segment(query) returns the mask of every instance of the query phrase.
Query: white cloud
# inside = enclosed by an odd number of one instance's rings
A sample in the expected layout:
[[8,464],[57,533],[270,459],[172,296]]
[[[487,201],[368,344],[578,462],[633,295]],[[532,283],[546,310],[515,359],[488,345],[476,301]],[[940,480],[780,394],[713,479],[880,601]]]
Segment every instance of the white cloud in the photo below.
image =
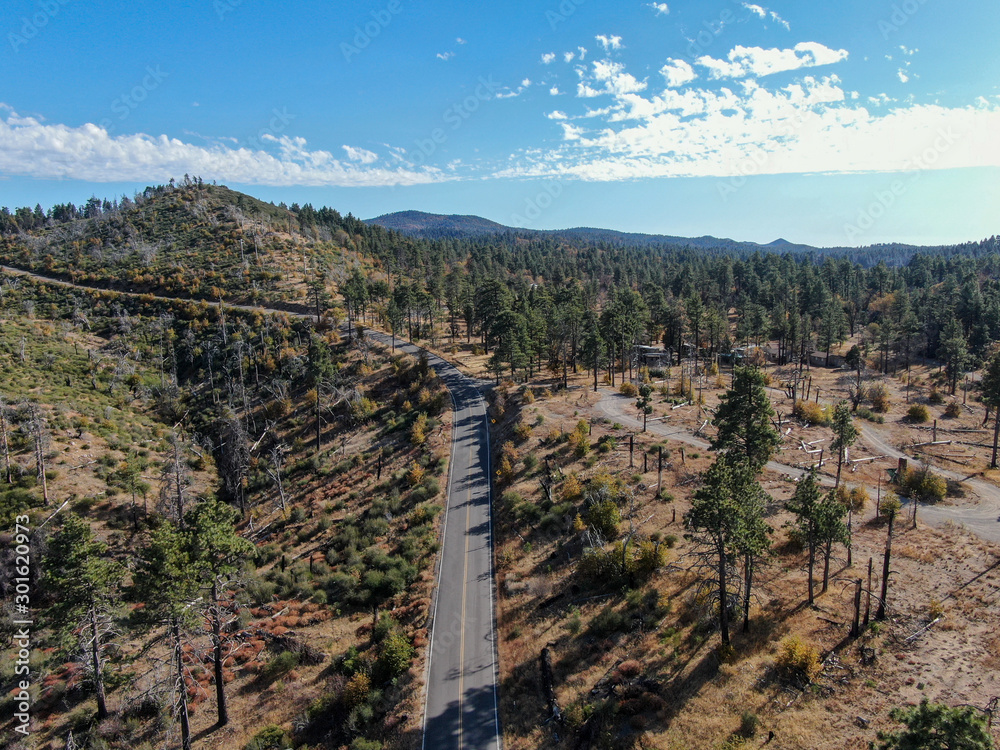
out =
[[574,60],[576,56],[576,52],[565,52],[563,56],[564,58],[564,62],[569,63]]
[[901,68],[897,71],[897,75],[900,81],[905,84],[911,79],[905,70],[905,69]]
[[658,15],[665,15],[669,14],[669,7],[667,3],[663,3],[651,2],[648,7],[652,8]]
[[669,59],[665,65],[659,71],[664,77],[666,81],[666,85],[671,88],[676,88],[684,85],[696,79],[697,75],[692,67],[688,62],[678,59]]
[[460,37],[459,37],[457,38],[456,39],[456,43],[460,45],[462,45],[467,44],[467,40],[464,39]]
[[768,12],[761,6],[744,2],[742,3],[742,7],[750,11],[756,15],[761,18],[766,18]]
[[719,60],[706,55],[698,58],[695,63],[708,69],[711,79],[724,78],[759,77],[776,73],[836,63],[844,60],[849,56],[845,49],[834,50],[815,42],[801,42],[791,49],[784,49],[737,46],[729,52],[726,60]]
[[588,52],[588,50],[582,46],[577,48],[579,53],[577,55],[580,61],[584,60]]
[[543,64],[548,65],[554,61],[556,56],[555,53],[546,53],[542,55],[541,60]]
[[552,86],[549,90],[550,95],[555,96],[561,95],[563,93],[559,90],[558,86]]
[[343,145],[342,147],[351,161],[355,161],[364,164],[371,164],[378,160],[378,155],[366,149],[352,147],[348,145]]
[[[563,144],[553,149],[524,152],[510,167],[494,175],[500,177],[559,177],[604,181],[659,177],[800,173],[905,172],[920,168],[946,169],[980,165],[1000,167],[1000,144],[992,134],[1000,130],[1000,97],[981,98],[966,107],[945,107],[935,104],[896,103],[884,94],[863,101],[855,91],[845,91],[838,76],[807,77],[779,88],[769,88],[749,77],[722,88],[665,87],[658,91],[607,90],[608,83],[629,75],[622,64],[603,60],[586,70],[580,86],[612,98],[609,105],[600,109],[583,108],[583,114],[559,110],[546,115],[561,128]],[[924,156],[933,150],[934,160]]]
[[577,70],[583,79],[577,86],[577,96],[581,98],[590,98],[606,95],[619,96],[645,90],[648,84],[644,81],[640,81],[630,74],[624,71],[624,64],[607,60],[601,60],[592,62],[592,73],[593,81],[604,85],[600,88],[593,87],[585,77],[588,73],[582,66]]
[[112,136],[102,127],[89,123],[78,126],[44,123],[36,118],[20,116],[6,105],[0,105],[0,174],[29,176],[40,179],[75,179],[101,183],[166,181],[186,173],[230,183],[281,186],[379,186],[424,184],[449,179],[437,170],[428,168],[417,170],[405,165],[392,169],[366,165],[366,150],[357,148],[358,162],[338,160],[330,151],[308,149],[305,139],[264,135],[269,148],[232,147],[218,142],[210,147],[198,146],[164,135],[154,136],[141,133]]
[[[614,50],[620,50],[623,46],[622,41],[622,37],[618,36],[613,36],[599,35],[594,38],[601,44],[605,51]],[[581,59],[583,58],[583,54],[581,54]]]
[[449,51],[442,53],[437,53],[436,56],[439,60],[447,61],[456,56],[454,52]]
[[919,52],[919,49],[912,49],[908,48],[904,45],[900,45],[899,49],[900,49],[904,56],[912,56],[918,52]]

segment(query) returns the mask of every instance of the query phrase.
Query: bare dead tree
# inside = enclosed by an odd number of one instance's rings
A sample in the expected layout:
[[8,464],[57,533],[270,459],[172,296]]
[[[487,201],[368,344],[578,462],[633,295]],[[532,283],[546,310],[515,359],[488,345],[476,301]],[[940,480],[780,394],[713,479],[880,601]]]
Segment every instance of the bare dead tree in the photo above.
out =
[[8,484],[13,484],[13,478],[10,457],[9,442],[8,433],[9,429],[8,422],[8,412],[9,408],[3,396],[0,396],[0,438],[2,438],[2,444],[5,466],[6,480]]
[[171,446],[171,452],[170,456],[163,466],[161,473],[160,500],[158,511],[168,517],[175,519],[179,525],[183,527],[183,519],[185,510],[187,490],[191,483],[190,472],[184,458],[184,448],[182,438],[175,432],[171,432],[169,439]]
[[45,459],[50,443],[50,437],[45,418],[38,404],[30,402],[24,402],[22,409],[26,417],[22,423],[21,428],[29,437],[32,441],[36,467],[37,479],[42,488],[44,505],[48,505],[49,501],[45,464]]

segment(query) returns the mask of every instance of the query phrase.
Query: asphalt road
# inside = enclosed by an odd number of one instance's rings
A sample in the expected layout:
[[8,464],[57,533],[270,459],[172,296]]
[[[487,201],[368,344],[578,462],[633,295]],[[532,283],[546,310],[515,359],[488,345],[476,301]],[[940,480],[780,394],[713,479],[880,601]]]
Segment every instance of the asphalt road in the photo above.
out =
[[[452,454],[442,548],[439,563],[439,578],[433,608],[426,683],[423,747],[427,750],[487,750],[501,747],[497,684],[498,669],[495,642],[494,580],[492,565],[492,543],[489,436],[485,404],[476,382],[439,357],[429,353],[428,361],[451,392],[454,409]],[[417,355],[421,349],[397,339],[396,348]],[[367,329],[366,335],[389,345],[389,336]]]
[[[486,407],[476,380],[466,376],[442,358],[428,352],[428,363],[440,376],[451,394],[454,411],[452,450],[443,540],[430,631],[422,747],[426,750],[498,750],[502,747],[498,705],[498,662],[495,637],[495,602],[491,513],[490,452]],[[0,271],[30,277],[42,282],[74,287],[72,283],[0,265]],[[395,348],[416,356],[422,351],[419,347],[395,338]],[[392,347],[393,341],[388,335],[366,328],[365,335]],[[264,307],[230,305],[241,309],[296,314]],[[175,298],[157,297],[176,302]]]

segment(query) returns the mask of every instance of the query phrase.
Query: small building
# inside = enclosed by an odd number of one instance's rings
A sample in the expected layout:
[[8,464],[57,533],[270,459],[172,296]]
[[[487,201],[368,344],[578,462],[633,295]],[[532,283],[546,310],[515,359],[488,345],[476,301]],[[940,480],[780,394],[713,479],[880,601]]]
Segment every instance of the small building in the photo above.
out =
[[640,345],[636,347],[636,354],[639,365],[654,368],[665,368],[671,365],[673,358],[673,353],[661,348]]

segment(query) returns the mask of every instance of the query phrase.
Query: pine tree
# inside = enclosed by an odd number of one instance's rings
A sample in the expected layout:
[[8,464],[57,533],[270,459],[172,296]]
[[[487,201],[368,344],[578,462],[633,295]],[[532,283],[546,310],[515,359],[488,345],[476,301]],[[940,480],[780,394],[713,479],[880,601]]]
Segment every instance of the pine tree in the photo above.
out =
[[986,406],[994,410],[994,430],[991,468],[997,468],[998,450],[998,442],[1000,442],[1000,349],[989,359],[983,373],[981,384],[983,401]]
[[835,483],[835,487],[839,487],[844,459],[846,450],[855,443],[859,435],[858,430],[854,425],[850,410],[846,402],[842,401],[835,406],[831,427],[834,433],[834,439],[831,444],[831,450],[837,451],[838,459],[838,465]]
[[757,562],[770,546],[769,529],[763,521],[764,493],[757,480],[755,470],[746,460],[732,461],[720,456],[703,475],[704,485],[695,492],[690,510],[685,514],[685,523],[690,530],[688,537],[703,548],[702,564],[713,571],[708,582],[714,590],[719,609],[719,621],[723,645],[730,644],[729,613],[737,583],[731,583],[737,562],[742,562],[745,576],[743,589],[744,631],[749,627],[749,605],[752,592],[753,573]]
[[140,549],[136,574],[133,579],[134,597],[146,605],[140,614],[146,627],[165,625],[165,636],[170,645],[171,674],[174,683],[175,707],[181,726],[181,742],[183,750],[191,750],[192,746],[186,679],[187,673],[183,657],[183,636],[196,622],[197,581],[192,574],[191,562],[182,530],[167,519],[151,534],[146,545]]
[[120,585],[125,572],[123,566],[109,557],[106,544],[95,539],[89,526],[76,515],[65,516],[62,527],[50,540],[44,563],[43,582],[55,602],[49,611],[55,629],[65,637],[72,637],[76,631],[85,646],[93,680],[98,709],[97,716],[100,721],[108,716],[105,683],[106,654],[110,646],[110,638],[118,612]]
[[233,526],[238,514],[232,507],[220,502],[206,502],[195,507],[189,513],[183,542],[190,562],[190,574],[198,588],[208,594],[208,606],[205,613],[209,622],[213,646],[213,657],[217,704],[218,726],[228,724],[228,718],[223,675],[224,645],[222,632],[227,614],[224,592],[240,571],[245,561],[251,558],[255,547],[237,534]]
[[808,552],[808,601],[809,605],[814,605],[814,572],[816,552],[820,537],[819,532],[821,493],[816,481],[815,469],[800,480],[792,497],[786,504],[786,509],[796,515],[794,526],[800,534]]
[[765,389],[763,374],[756,367],[736,367],[734,374],[733,385],[721,398],[713,423],[717,429],[717,436],[711,440],[711,448],[734,456],[739,455],[748,461],[755,473],[761,471],[780,445],[781,439],[771,420],[775,415]]
[[846,546],[849,542],[848,529],[844,519],[848,512],[847,507],[838,499],[835,491],[830,491],[824,495],[816,509],[816,529],[817,545],[821,550],[824,558],[823,579],[821,593],[825,593],[828,588],[830,561],[834,544],[840,543]]
[[974,708],[967,706],[952,708],[942,704],[930,703],[925,697],[919,705],[907,709],[896,707],[889,713],[893,719],[906,725],[906,729],[893,732],[879,732],[878,737],[880,744],[871,746],[877,750],[992,750],[995,746],[986,721]]

